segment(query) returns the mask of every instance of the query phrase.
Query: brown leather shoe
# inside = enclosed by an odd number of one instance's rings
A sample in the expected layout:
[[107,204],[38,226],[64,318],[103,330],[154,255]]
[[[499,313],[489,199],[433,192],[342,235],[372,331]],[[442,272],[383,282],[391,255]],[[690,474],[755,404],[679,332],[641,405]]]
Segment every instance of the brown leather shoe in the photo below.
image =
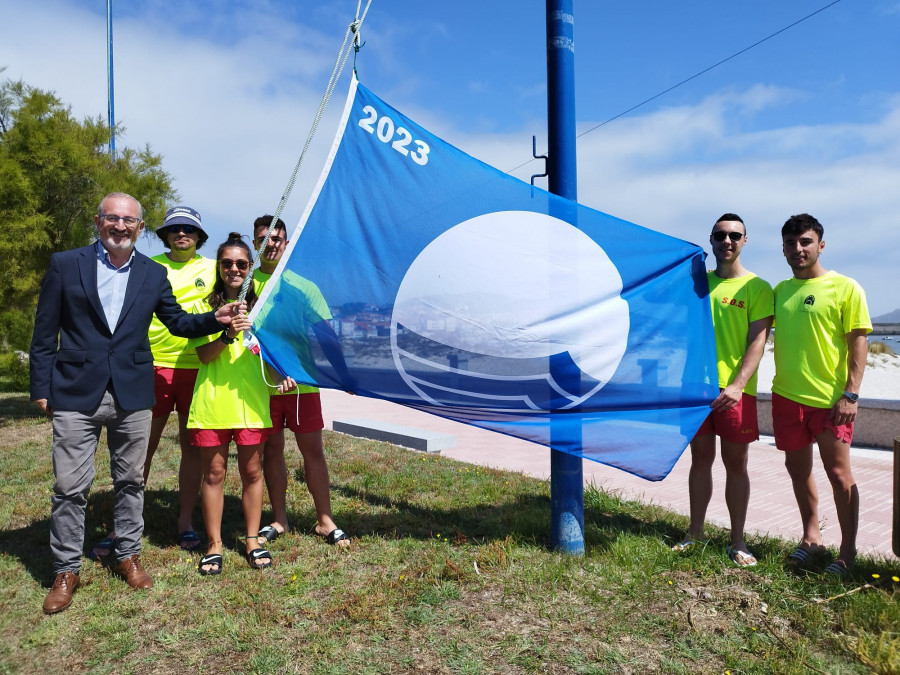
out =
[[56,575],[53,585],[43,604],[43,611],[48,614],[52,614],[60,612],[68,608],[72,601],[73,593],[78,586],[80,582],[78,574],[71,572],[63,572]]
[[129,586],[135,589],[148,589],[153,587],[153,579],[142,567],[139,559],[139,555],[135,555],[120,562],[117,566],[116,570],[120,575],[124,577]]

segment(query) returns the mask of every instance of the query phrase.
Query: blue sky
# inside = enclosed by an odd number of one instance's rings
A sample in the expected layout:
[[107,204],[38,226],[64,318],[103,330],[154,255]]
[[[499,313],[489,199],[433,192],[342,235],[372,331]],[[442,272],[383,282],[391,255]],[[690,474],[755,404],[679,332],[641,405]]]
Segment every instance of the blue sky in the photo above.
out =
[[[790,275],[780,250],[779,227],[789,215],[805,211],[816,215],[826,227],[824,265],[856,278],[867,291],[873,316],[898,308],[895,254],[888,235],[898,232],[900,205],[900,0],[842,0],[806,21],[620,119],[578,139],[579,202],[628,220],[704,245],[714,219],[730,210],[745,218],[750,237],[744,256],[747,267],[774,283]],[[198,209],[214,242],[232,230],[247,231],[255,215],[274,211],[304,141],[356,1],[224,1],[114,0],[116,51],[116,117],[127,130],[118,143],[138,148],[147,143],[162,156],[184,202]],[[505,171],[529,159],[533,133],[540,151],[546,147],[544,4],[541,0],[442,3],[407,0],[374,0],[363,28],[364,46],[357,59],[361,81],[393,106],[468,153]],[[578,132],[585,131],[828,4],[828,0],[748,3],[672,2],[617,3],[574,0]],[[99,0],[0,1],[0,62],[5,76],[56,91],[78,117],[106,114],[106,3]],[[284,215],[290,227],[299,219],[330,144],[350,73],[345,72]],[[540,168],[534,161],[513,174],[526,179]],[[148,238],[140,247],[150,253],[162,250]]]

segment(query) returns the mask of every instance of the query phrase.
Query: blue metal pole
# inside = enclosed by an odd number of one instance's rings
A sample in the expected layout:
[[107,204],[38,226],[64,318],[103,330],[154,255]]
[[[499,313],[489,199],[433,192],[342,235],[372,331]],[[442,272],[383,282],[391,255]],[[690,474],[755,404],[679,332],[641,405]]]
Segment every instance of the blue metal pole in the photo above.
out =
[[112,0],[107,0],[107,19],[108,43],[107,47],[108,65],[108,124],[110,129],[109,152],[112,159],[116,159],[115,140],[114,90],[113,63],[113,34],[112,11]]
[[[572,201],[572,214],[577,200],[577,171],[575,137],[574,40],[573,0],[546,0],[548,115],[548,176],[550,192]],[[554,549],[573,555],[584,555],[583,460],[579,457],[553,449],[551,453],[551,542]],[[562,425],[551,416],[551,446],[581,447],[580,425]],[[562,385],[564,379],[572,379],[571,369],[558,365],[551,359],[550,372]],[[565,383],[570,390],[580,386],[580,380]]]

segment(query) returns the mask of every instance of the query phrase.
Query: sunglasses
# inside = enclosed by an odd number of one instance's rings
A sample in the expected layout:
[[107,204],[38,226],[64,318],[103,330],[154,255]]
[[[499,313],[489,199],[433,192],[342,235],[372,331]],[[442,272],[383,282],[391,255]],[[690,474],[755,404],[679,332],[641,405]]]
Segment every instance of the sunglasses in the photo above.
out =
[[712,233],[712,237],[715,241],[719,242],[723,242],[727,237],[733,242],[737,242],[741,240],[745,235],[742,233],[734,232],[716,231]]
[[180,231],[186,234],[193,234],[197,232],[200,228],[198,226],[186,224],[177,225],[169,226],[165,228],[168,233],[176,233]]
[[237,266],[238,270],[244,271],[248,269],[250,264],[247,260],[239,260],[223,259],[218,262],[222,268],[226,270],[231,269],[232,266]]

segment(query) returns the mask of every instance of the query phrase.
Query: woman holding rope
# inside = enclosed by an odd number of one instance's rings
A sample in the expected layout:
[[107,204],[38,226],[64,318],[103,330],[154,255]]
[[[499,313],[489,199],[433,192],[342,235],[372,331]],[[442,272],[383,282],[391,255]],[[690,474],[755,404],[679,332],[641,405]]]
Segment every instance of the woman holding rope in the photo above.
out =
[[[245,553],[249,565],[256,570],[270,567],[273,561],[271,553],[260,546],[258,538],[263,499],[262,451],[271,423],[269,408],[270,389],[264,380],[260,358],[242,345],[242,331],[250,328],[249,317],[242,315],[234,320],[230,328],[214,338],[200,338],[191,341],[201,362],[187,424],[192,444],[201,448],[204,476],[201,491],[201,500],[208,539],[208,550],[197,565],[200,575],[218,575],[223,568],[221,527],[224,499],[224,485],[230,441],[235,440],[242,486],[242,504],[246,528]],[[211,294],[197,307],[197,312],[219,307],[238,297],[245,279],[250,273],[252,255],[249,247],[238,233],[232,233],[217,250],[217,276]],[[246,298],[248,311],[252,308],[257,298],[251,283]]]

